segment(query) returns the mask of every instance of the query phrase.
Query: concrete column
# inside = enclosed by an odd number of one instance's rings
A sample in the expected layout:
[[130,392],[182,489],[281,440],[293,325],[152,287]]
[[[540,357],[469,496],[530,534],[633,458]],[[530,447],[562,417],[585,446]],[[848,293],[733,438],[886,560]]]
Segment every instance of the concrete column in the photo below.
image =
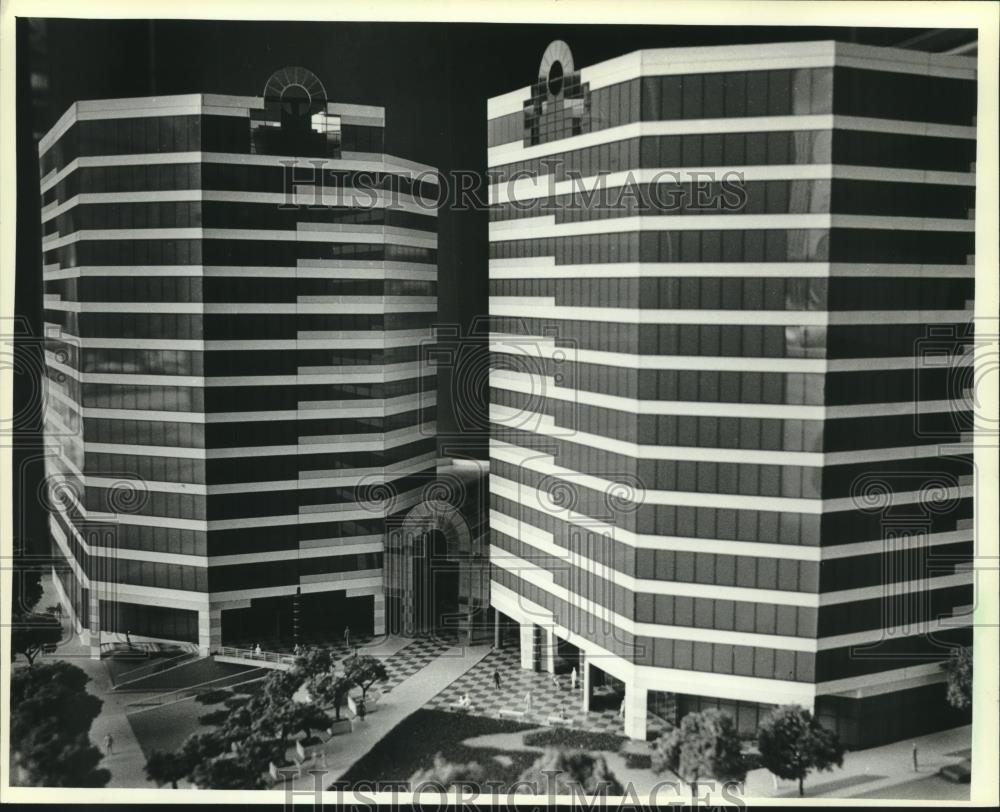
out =
[[99,660],[101,656],[101,651],[100,647],[101,639],[101,631],[100,602],[98,590],[92,586],[88,594],[89,598],[89,619],[88,626],[89,628],[88,641],[90,652],[90,658],[94,660]]
[[199,610],[199,655],[205,657],[219,651],[222,645],[222,608],[218,606],[210,606],[205,609]]
[[624,734],[631,739],[645,741],[647,733],[647,690],[632,686],[626,685],[624,729]]
[[500,646],[500,613],[494,608],[493,612],[494,614],[494,638],[493,647],[497,650]]
[[591,706],[592,690],[591,666],[585,653],[581,650],[580,655],[580,672],[579,676],[581,681],[581,709],[585,711],[589,711]]
[[62,611],[63,620],[67,624],[66,628],[78,637],[82,645],[85,641],[85,631],[76,612],[74,602],[66,593],[55,566],[53,566],[50,573],[51,581],[57,594]]
[[530,623],[520,623],[520,656],[521,668],[527,670],[533,670],[534,666],[534,624]]
[[550,628],[546,630],[546,642],[544,654],[545,660],[545,669],[548,674],[555,674],[556,637],[553,630]]
[[375,637],[385,636],[386,632],[386,621],[385,598],[384,593],[381,592],[374,595],[373,628],[373,633]]

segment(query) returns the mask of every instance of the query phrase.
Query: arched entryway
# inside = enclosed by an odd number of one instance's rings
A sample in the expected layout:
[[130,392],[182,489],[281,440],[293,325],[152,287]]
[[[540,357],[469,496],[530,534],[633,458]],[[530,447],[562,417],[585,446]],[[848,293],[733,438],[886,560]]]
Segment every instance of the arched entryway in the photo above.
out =
[[486,639],[492,636],[492,627],[487,621],[489,574],[484,539],[474,537],[459,510],[445,501],[424,500],[410,510],[399,524],[387,528],[385,567],[386,618],[388,632],[409,636],[433,633],[468,641]]

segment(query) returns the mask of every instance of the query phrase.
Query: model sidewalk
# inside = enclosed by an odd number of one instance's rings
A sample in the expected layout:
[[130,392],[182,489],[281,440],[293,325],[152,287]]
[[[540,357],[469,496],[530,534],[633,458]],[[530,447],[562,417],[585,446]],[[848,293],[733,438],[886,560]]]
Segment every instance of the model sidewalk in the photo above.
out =
[[[140,698],[145,694],[115,694],[106,661],[90,659],[90,647],[81,644],[78,636],[73,635],[61,643],[55,653],[43,656],[42,660],[64,660],[82,669],[92,680],[87,686],[88,692],[98,697],[103,703],[100,714],[93,720],[90,731],[90,740],[105,755],[99,766],[108,769],[112,775],[106,787],[156,788],[154,783],[147,781],[144,770],[146,758],[126,716],[126,705]],[[58,603],[59,597],[48,576],[42,579],[43,593],[38,605],[43,606]],[[110,734],[113,740],[113,754],[106,753],[105,737]]]
[[[90,659],[90,649],[75,638],[61,644],[56,653],[45,657],[50,660],[63,660],[77,666],[87,674],[91,680],[87,687],[88,692],[98,697],[103,704],[99,715],[93,720],[90,731],[90,740],[105,755],[99,766],[108,769],[112,775],[106,787],[156,788],[154,783],[147,781],[144,770],[146,758],[128,720],[126,713],[127,705],[145,695],[134,693],[123,694],[114,692],[106,661]],[[112,754],[106,752],[105,739],[109,734],[113,738]]]
[[[958,762],[970,754],[971,726],[965,726],[865,750],[845,753],[843,767],[832,771],[811,774],[805,781],[805,797],[861,798],[866,797],[913,799],[935,798],[965,800],[969,798],[969,785],[953,784],[935,774],[941,767]],[[798,797],[797,782],[778,782],[776,790],[773,775],[763,768],[747,774],[746,798],[772,797],[789,798]],[[919,771],[913,771],[912,743],[917,744]]]
[[369,714],[363,722],[356,720],[353,732],[331,738],[322,754],[304,765],[292,784],[295,792],[312,792],[315,788],[315,778],[307,771],[314,770],[325,772],[321,777],[323,789],[341,777],[351,766],[367,753],[398,724],[429,701],[490,653],[490,645],[473,646],[456,646],[448,648],[427,665],[401,682],[379,701],[377,710]]

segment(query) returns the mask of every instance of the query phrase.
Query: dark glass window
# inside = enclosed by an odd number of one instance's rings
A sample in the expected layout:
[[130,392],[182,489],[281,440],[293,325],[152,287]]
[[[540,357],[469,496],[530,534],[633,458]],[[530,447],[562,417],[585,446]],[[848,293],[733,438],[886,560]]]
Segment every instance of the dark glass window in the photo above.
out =
[[973,126],[976,114],[976,85],[975,80],[940,77],[843,67],[835,67],[834,74],[833,112],[836,114]]

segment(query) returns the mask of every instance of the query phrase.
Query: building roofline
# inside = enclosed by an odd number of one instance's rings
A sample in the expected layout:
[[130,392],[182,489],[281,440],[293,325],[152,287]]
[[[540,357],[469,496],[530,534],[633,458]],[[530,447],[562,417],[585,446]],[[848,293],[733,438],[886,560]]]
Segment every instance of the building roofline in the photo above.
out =
[[[838,65],[887,71],[972,79],[976,78],[977,57],[841,42],[833,40],[722,45],[637,50],[579,69],[581,80],[590,84],[591,90],[604,87],[639,76],[755,70],[786,67],[791,68],[821,67]],[[487,100],[487,118],[494,118],[520,111],[531,92],[529,84]]]
[[[39,140],[39,155],[44,154],[76,121],[95,119],[152,117],[171,113],[176,115],[207,114],[242,116],[250,110],[264,110],[264,97],[201,93],[187,94],[85,100],[72,103],[59,119]],[[331,101],[327,103],[327,111],[344,117],[345,123],[369,126],[385,126],[385,108],[380,106],[352,104]]]

